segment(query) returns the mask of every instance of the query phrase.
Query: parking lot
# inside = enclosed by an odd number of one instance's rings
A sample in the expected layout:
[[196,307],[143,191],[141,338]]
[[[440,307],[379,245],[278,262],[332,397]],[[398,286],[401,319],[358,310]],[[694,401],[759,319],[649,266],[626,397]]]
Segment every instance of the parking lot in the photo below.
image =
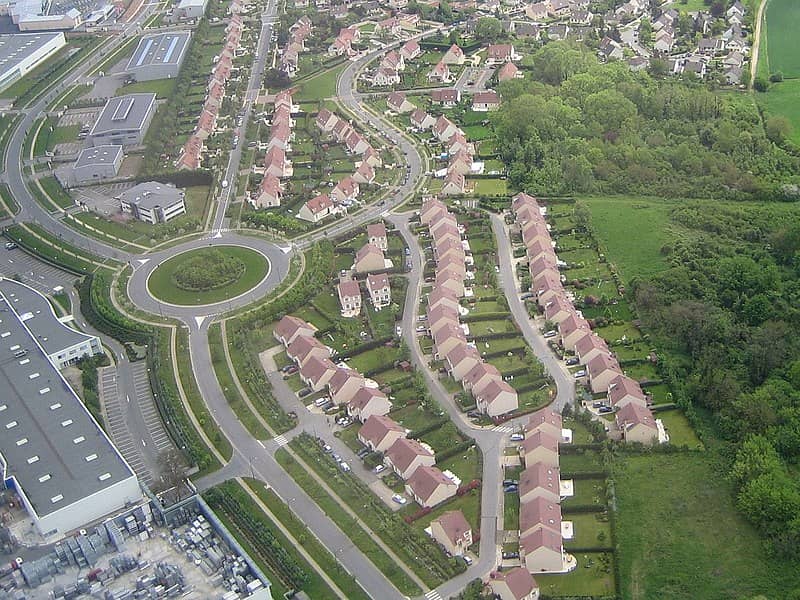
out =
[[119,200],[116,199],[122,192],[134,186],[135,182],[122,182],[98,186],[94,186],[72,190],[72,194],[77,203],[85,205],[91,210],[104,215],[117,215],[121,213]]
[[42,262],[18,248],[9,250],[0,248],[0,274],[9,278],[16,277],[21,282],[45,294],[51,294],[55,288],[60,286],[67,290],[72,287],[76,277],[71,274],[48,264]]

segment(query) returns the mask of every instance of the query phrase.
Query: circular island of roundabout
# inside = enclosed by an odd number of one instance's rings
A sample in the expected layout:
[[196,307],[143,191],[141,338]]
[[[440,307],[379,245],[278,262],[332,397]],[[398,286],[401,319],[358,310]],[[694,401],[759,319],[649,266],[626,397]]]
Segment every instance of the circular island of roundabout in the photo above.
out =
[[196,306],[224,302],[245,293],[255,287],[266,278],[270,270],[270,264],[266,256],[259,252],[242,246],[222,245],[215,245],[186,251],[169,258],[157,266],[148,277],[147,287],[150,294],[163,303],[181,306]]

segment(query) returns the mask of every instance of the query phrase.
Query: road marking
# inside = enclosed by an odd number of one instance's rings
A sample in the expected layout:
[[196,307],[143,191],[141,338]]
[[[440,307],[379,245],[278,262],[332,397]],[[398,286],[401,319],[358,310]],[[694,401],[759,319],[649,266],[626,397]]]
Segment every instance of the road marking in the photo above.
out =
[[198,329],[200,329],[202,325],[206,318],[208,318],[208,315],[204,316],[195,316],[194,319],[196,323]]
[[438,591],[434,589],[435,590],[431,590],[425,594],[425,598],[429,600],[442,600],[442,597]]
[[151,260],[149,259],[137,259],[136,263],[137,262],[142,266],[146,264]]
[[261,447],[265,449],[266,449],[266,447],[262,441],[260,440],[256,440]]
[[274,438],[273,439],[278,446],[279,448],[284,446],[288,444],[289,442],[287,438],[283,435],[279,435]]
[[499,426],[495,426],[492,430],[493,431],[504,433],[509,433],[513,431],[513,426],[509,425],[497,425]]

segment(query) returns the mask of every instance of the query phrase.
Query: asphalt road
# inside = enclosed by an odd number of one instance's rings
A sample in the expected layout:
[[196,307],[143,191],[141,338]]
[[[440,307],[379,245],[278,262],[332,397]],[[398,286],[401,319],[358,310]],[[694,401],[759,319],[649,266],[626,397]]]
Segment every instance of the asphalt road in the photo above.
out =
[[500,278],[509,307],[516,322],[520,327],[526,341],[552,378],[557,386],[557,395],[552,407],[560,413],[565,406],[575,404],[575,380],[563,363],[548,346],[542,334],[534,327],[523,301],[521,299],[514,271],[512,246],[504,225],[503,217],[492,213],[491,217],[493,230],[497,241],[500,266]]

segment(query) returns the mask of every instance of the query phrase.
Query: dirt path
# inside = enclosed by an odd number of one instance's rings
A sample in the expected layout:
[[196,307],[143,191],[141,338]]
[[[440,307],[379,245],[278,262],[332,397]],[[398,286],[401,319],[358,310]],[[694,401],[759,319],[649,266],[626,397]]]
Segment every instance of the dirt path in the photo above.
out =
[[753,83],[756,77],[756,74],[759,57],[762,24],[763,20],[763,14],[768,1],[769,0],[761,0],[758,9],[755,19],[755,26],[754,41],[751,58],[750,67],[750,76],[749,89],[753,89]]

